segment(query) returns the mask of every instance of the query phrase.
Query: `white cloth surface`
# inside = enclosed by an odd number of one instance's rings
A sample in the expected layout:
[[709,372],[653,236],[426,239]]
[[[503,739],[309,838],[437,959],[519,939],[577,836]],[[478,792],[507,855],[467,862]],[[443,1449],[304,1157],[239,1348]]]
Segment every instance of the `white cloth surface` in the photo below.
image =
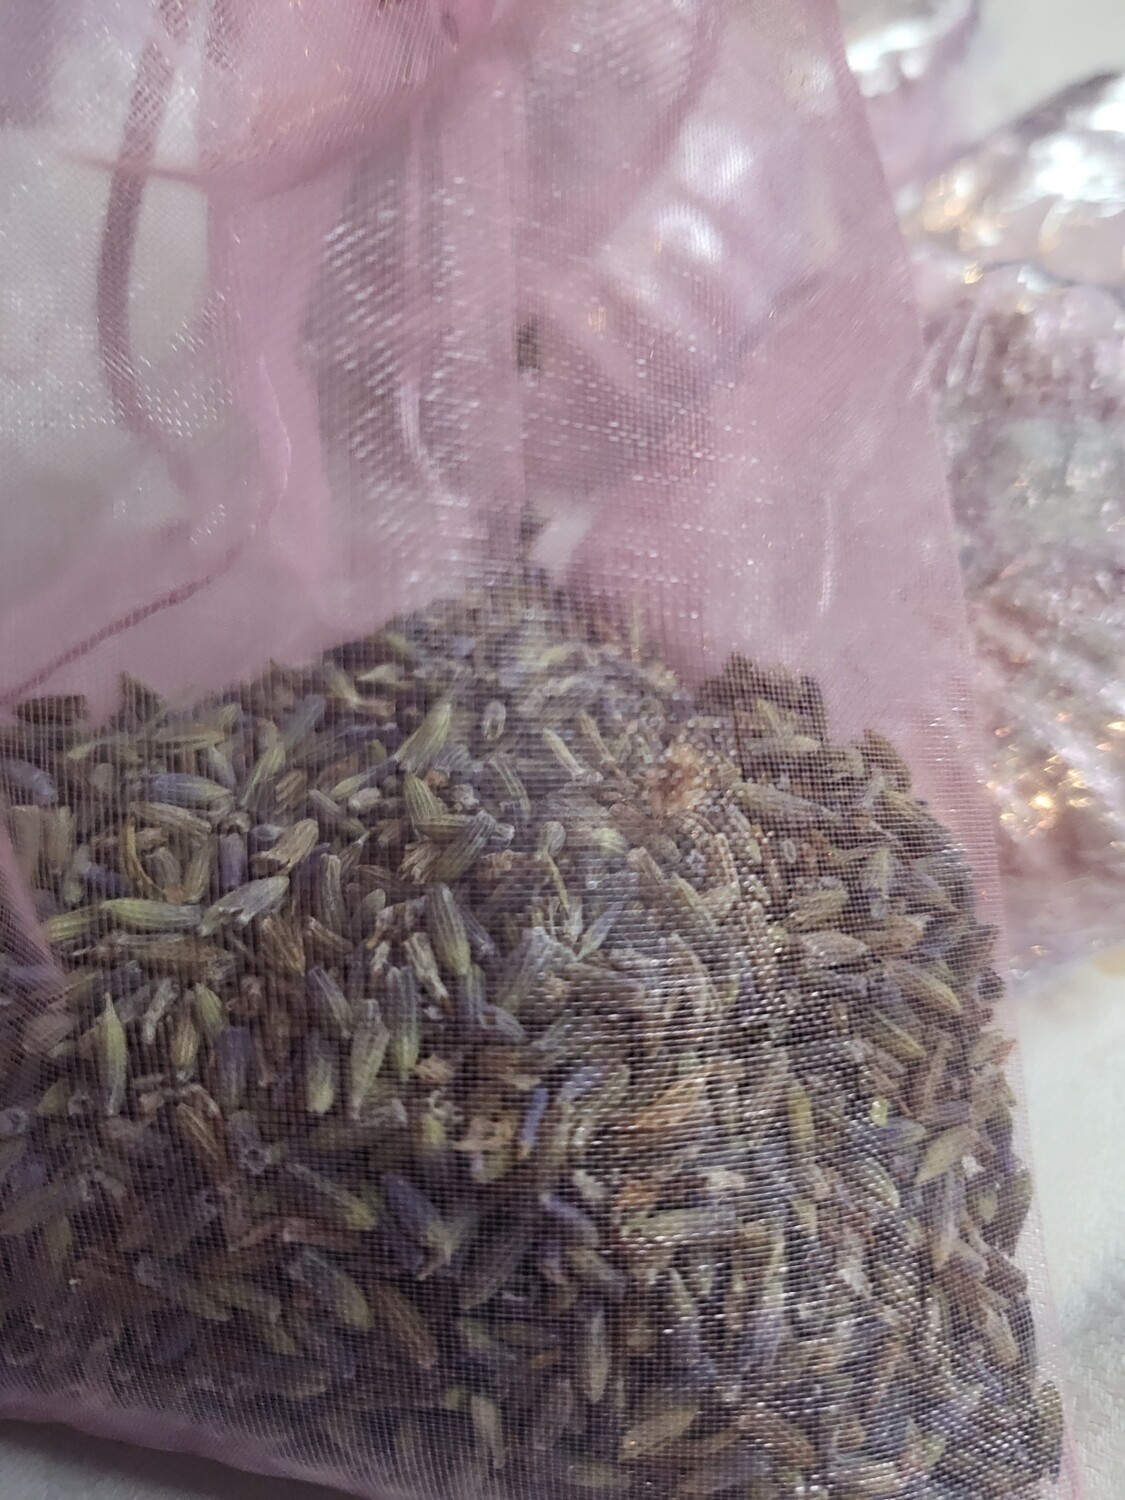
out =
[[1061,1334],[1088,1500],[1120,1500],[1125,1493],[1125,1173],[1120,1152],[1125,1130],[1125,956],[1124,947],[1049,981],[1020,1000],[1020,1035],[1035,1170],[1039,1186],[1044,1245]]

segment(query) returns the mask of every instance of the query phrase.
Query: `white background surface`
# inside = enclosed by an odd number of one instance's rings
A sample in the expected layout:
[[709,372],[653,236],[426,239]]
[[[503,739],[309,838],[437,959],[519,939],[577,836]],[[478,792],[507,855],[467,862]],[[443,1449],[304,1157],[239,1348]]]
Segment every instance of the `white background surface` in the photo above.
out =
[[[1121,954],[1039,985],[1018,996],[1026,1089],[1049,1269],[1066,1349],[1087,1469],[1087,1500],[1122,1500],[1125,1495],[1125,1166],[1125,949]],[[121,1447],[50,1429],[0,1423],[0,1500],[327,1500],[328,1492],[234,1473],[215,1466]],[[1125,68],[1125,0],[985,0],[985,27],[968,72],[968,109],[973,125],[983,129],[1009,118],[1060,86],[1097,71]]]
[[1125,1495],[1125,1173],[1121,1154],[1125,1133],[1125,948],[1056,981],[1021,1000],[1020,1033],[1033,1151],[1048,1266],[1063,1343],[1089,1500],[1121,1500]]
[[[1063,86],[1097,72],[1110,72],[1125,69],[1125,3],[1121,0],[982,0],[983,22],[970,71],[970,115],[981,131],[1001,124]],[[1119,1493],[1125,1496],[1125,1483]]]

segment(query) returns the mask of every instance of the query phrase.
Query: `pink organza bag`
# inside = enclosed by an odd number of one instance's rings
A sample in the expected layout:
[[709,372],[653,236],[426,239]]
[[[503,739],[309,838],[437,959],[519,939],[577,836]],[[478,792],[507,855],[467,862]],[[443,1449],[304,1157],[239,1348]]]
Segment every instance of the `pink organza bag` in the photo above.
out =
[[[126,717],[160,693],[168,768],[145,782],[152,816],[181,831],[208,828],[196,757],[223,748],[178,710],[283,663],[294,666],[469,586],[495,588],[517,560],[634,619],[690,684],[720,671],[732,652],[820,681],[835,742],[878,731],[909,760],[916,790],[971,854],[979,902],[992,897],[991,825],[977,793],[970,659],[956,558],[905,262],[830,4],[694,0],[658,9],[628,0],[211,0],[58,0],[40,20],[9,12],[0,117],[4,315],[2,436],[10,506],[0,566],[0,700],[7,711],[6,1010],[0,1262],[12,1324],[0,1353],[3,1410],[211,1455],[263,1472],[323,1479],[365,1495],[641,1493],[901,1496],[905,1500],[1000,1499],[998,1469],[957,1467],[956,1447],[987,1407],[1007,1473],[1050,1484],[1053,1406],[1009,1412],[1011,1370],[1035,1364],[1031,1308],[1046,1316],[1045,1279],[1025,1248],[1031,1280],[971,1228],[957,1151],[995,1118],[983,1150],[1016,1196],[1023,1191],[1006,1095],[982,1122],[956,1097],[940,1121],[950,1201],[922,1193],[941,1166],[906,1129],[907,1195],[949,1227],[943,1255],[972,1289],[975,1322],[935,1300],[923,1314],[964,1357],[961,1384],[931,1401],[908,1396],[900,1335],[881,1327],[838,1331],[840,1347],[804,1351],[817,1377],[815,1411],[734,1403],[690,1432],[663,1406],[634,1421],[656,1454],[631,1469],[615,1445],[614,1413],[630,1389],[598,1372],[605,1342],[630,1350],[620,1268],[592,1252],[593,1217],[543,1191],[589,1282],[574,1310],[581,1399],[560,1418],[569,1460],[554,1465],[498,1412],[496,1389],[566,1368],[570,1350],[518,1331],[518,1254],[499,1308],[420,1332],[410,1273],[380,1296],[386,1347],[411,1346],[427,1380],[403,1375],[401,1409],[356,1423],[381,1347],[352,1337],[371,1312],[341,1281],[342,1239],[380,1215],[436,1232],[417,1186],[385,1173],[377,1208],[359,1165],[301,1167],[333,1222],[293,1263],[323,1326],[303,1312],[300,1371],[266,1407],[248,1400],[242,1363],[255,1317],[270,1323],[271,1370],[298,1351],[270,1284],[186,1291],[194,1254],[172,1222],[167,1266],[140,1255],[127,1288],[234,1329],[233,1354],[173,1402],[166,1372],[191,1353],[181,1325],[106,1333],[75,1274],[72,1359],[43,1365],[33,1258],[64,1267],[84,1233],[113,1249],[130,1183],[85,1160],[76,1218],[34,1216],[59,1188],[59,1161],[128,1134],[146,1106],[114,1071],[124,1035],[112,991],[80,1040],[68,1040],[80,997],[42,947],[82,909],[36,884],[46,855],[20,839],[58,790],[17,753],[47,693],[65,745],[73,714],[96,726],[119,706],[125,672]],[[114,870],[93,861],[80,878],[126,906],[154,882],[124,810]],[[865,1431],[818,1442],[836,1393],[865,1378],[893,1402]],[[216,978],[179,1065],[183,1074],[251,1000]],[[748,1363],[768,1373],[778,1325],[806,1318],[800,1298],[775,1309],[763,1288]],[[696,1309],[723,1301],[703,1265],[669,1265]],[[441,1384],[455,1336],[477,1352],[479,1384]],[[746,1229],[753,1276],[766,1243],[793,1260],[798,1231]],[[27,1050],[59,1048],[78,1075],[57,1077],[49,1098]],[[532,1084],[518,1148],[531,1154],[549,1097]],[[712,1399],[721,1373],[697,1362],[688,1410]],[[386,762],[408,778],[422,753],[414,737]],[[224,1177],[206,1203],[220,1220],[239,1187]],[[857,1285],[880,1273],[874,1246],[858,1246]],[[477,1444],[471,1471],[449,1468],[463,1431]],[[315,983],[330,1009],[340,988],[325,958]],[[889,1445],[889,1456],[849,1459],[845,1442]],[[174,1173],[157,1196],[175,1221],[181,1185]],[[326,896],[305,894],[323,949]],[[273,939],[246,912],[247,950]],[[100,749],[92,766],[81,796],[101,796]],[[394,683],[394,661],[379,658],[370,683]],[[801,1095],[790,1092],[790,1130],[801,1137]],[[268,1178],[275,1156],[238,1155]],[[1065,1461],[1056,1493],[1079,1492]],[[874,1190],[901,1197],[880,1166]],[[244,710],[218,709],[226,733]]]

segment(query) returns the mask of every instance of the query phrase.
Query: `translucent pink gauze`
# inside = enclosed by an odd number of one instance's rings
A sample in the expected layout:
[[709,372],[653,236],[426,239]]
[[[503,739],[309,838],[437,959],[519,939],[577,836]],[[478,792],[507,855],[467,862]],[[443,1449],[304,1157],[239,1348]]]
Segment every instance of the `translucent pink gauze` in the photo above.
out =
[[[510,561],[520,508],[530,500],[543,522],[538,555],[558,576],[639,610],[670,661],[694,679],[736,650],[819,678],[838,737],[875,727],[907,753],[923,792],[971,850],[984,899],[994,893],[991,822],[976,792],[971,658],[948,505],[902,246],[829,0],[510,0],[468,5],[432,0],[72,1],[55,33],[49,86],[32,130],[0,128],[0,276],[8,325],[0,353],[0,458],[18,479],[6,515],[14,542],[0,560],[0,704],[34,688],[86,692],[96,714],[111,708],[122,669],[183,700],[252,675],[272,660],[296,662]],[[116,1410],[102,1389],[80,1410],[27,1397],[10,1409],[214,1454],[272,1472],[346,1483],[349,1477],[242,1436]]]

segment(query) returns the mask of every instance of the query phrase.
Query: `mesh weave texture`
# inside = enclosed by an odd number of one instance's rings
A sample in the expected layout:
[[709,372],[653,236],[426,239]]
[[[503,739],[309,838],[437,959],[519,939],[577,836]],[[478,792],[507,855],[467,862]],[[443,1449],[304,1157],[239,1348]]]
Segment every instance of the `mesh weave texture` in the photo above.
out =
[[1043,1283],[1016,1262],[1030,1196],[990,960],[991,836],[975,787],[968,634],[903,252],[829,3],[605,0],[59,1],[29,20],[10,14],[0,102],[6,316],[1,423],[13,518],[0,566],[4,925],[0,1226],[4,1408],[387,1496],[585,1494],[1006,1500],[1050,1487],[1061,1465],[1062,1410],[1034,1332]]

